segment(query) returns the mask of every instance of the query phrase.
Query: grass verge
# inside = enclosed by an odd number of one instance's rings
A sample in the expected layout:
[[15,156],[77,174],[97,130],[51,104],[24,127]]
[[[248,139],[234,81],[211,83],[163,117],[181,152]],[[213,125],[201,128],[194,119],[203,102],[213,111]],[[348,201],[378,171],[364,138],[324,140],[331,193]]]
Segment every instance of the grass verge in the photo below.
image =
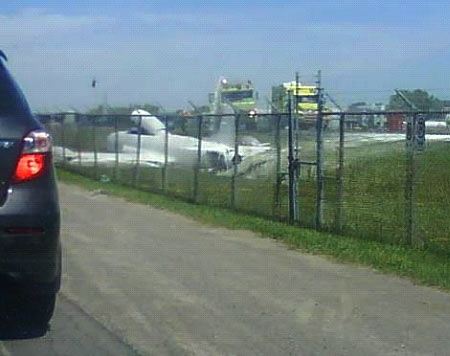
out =
[[407,278],[418,284],[433,286],[450,291],[450,263],[447,258],[432,253],[426,250],[416,249],[360,239],[303,229],[253,216],[239,214],[230,210],[190,204],[182,201],[109,182],[103,183],[58,168],[58,178],[65,183],[78,185],[89,190],[100,190],[104,193],[122,197],[129,201],[148,205],[185,215],[203,223],[234,229],[244,229],[252,231],[264,237],[272,238],[284,242],[291,248],[311,253],[329,257],[337,261],[367,266],[379,271]]

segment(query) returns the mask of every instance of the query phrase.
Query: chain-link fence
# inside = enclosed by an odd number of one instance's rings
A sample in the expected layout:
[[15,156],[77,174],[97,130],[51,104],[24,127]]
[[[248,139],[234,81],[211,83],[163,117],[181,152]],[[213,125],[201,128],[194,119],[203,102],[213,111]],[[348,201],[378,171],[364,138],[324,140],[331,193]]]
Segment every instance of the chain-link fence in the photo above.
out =
[[[263,114],[250,118],[243,114],[180,116],[132,116],[61,114],[40,117],[53,136],[55,161],[58,165],[105,182],[111,180],[150,191],[170,195],[200,204],[230,208],[242,212],[299,225],[387,243],[421,245],[447,254],[450,229],[445,218],[450,211],[450,156],[448,152],[450,136],[444,118],[446,113],[439,113],[437,120],[426,120],[419,112],[326,113],[319,119],[293,116],[288,114]],[[425,137],[425,123],[428,131]]]

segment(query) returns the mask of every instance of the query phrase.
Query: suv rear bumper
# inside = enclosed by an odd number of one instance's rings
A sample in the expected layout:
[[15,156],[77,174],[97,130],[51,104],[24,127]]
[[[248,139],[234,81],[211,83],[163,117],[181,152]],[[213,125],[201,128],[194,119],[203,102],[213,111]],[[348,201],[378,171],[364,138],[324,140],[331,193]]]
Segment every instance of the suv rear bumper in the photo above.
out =
[[60,222],[60,216],[57,192],[53,185],[53,189],[47,189],[43,183],[44,189],[40,189],[35,186],[36,183],[29,182],[20,185],[19,189],[12,188],[5,203],[0,209],[0,274],[5,274],[29,285],[41,285],[47,289],[59,289],[61,269]]
[[55,278],[59,265],[58,256],[60,248],[59,237],[59,231],[53,229],[53,231],[46,230],[43,234],[25,234],[21,235],[17,234],[12,235],[8,234],[0,233],[0,273],[17,274],[29,277],[41,282],[51,282]]
[[0,234],[0,274],[4,274],[12,277],[28,285],[41,285],[47,289],[58,291],[60,283],[61,263],[61,249],[59,237],[59,220],[57,226],[52,227],[46,226],[43,233],[37,234],[6,234],[2,231]]

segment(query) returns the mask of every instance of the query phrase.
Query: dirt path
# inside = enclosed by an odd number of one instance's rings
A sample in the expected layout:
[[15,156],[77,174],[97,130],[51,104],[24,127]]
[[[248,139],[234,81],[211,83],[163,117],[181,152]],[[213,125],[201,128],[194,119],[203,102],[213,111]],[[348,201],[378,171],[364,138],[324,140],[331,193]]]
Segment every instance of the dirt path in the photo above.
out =
[[428,288],[415,286],[407,281],[377,274],[367,269],[333,263],[322,258],[288,250],[277,242],[256,237],[245,231],[235,231],[205,226],[175,214],[132,203],[116,198],[85,191],[77,187],[61,184],[60,192],[63,215],[64,270],[63,293],[112,332],[145,354],[164,355],[441,355],[450,355],[450,295]]

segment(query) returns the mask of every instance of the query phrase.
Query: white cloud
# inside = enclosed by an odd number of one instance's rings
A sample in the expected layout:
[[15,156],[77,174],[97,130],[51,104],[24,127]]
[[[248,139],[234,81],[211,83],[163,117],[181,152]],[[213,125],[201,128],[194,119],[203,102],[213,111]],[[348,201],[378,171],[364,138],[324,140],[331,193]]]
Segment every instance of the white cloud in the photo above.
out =
[[98,27],[108,26],[114,23],[114,19],[102,16],[95,17],[81,16],[69,16],[51,13],[41,9],[26,9],[14,15],[0,15],[0,41],[4,47],[23,48],[29,45],[36,44],[44,44],[56,39],[60,40],[68,36]]

